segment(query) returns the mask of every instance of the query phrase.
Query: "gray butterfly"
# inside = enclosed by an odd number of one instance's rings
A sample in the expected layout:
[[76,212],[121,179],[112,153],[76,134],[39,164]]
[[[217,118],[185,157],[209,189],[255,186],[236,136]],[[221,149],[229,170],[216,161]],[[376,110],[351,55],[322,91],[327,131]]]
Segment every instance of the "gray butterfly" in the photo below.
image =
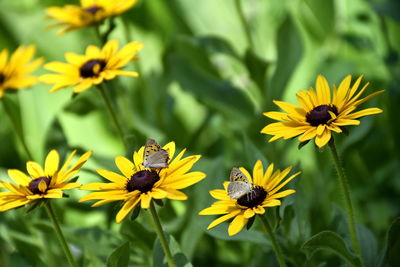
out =
[[164,149],[162,149],[154,139],[148,139],[146,143],[144,152],[143,157],[143,161],[142,165],[146,168],[153,168],[155,169],[166,168],[170,165],[168,165],[169,156],[168,152]]
[[228,186],[228,194],[231,199],[237,199],[244,195],[245,195],[253,191],[253,186],[249,179],[237,168],[233,168],[230,174],[230,182]]

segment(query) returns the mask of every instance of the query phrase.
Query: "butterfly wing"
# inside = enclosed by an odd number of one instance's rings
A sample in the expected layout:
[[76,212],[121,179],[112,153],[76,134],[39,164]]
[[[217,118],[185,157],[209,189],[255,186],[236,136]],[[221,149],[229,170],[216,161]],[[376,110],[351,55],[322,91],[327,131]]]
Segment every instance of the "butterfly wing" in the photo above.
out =
[[241,169],[236,168],[232,168],[230,175],[230,180],[231,182],[236,181],[244,182],[245,183],[249,183],[250,185],[250,181],[242,171],[239,170]]
[[167,151],[163,149],[160,149],[158,152],[154,153],[147,157],[147,160],[143,162],[143,166],[146,168],[167,168],[168,166],[169,155]]
[[233,168],[231,171],[230,176],[230,182],[228,186],[228,194],[231,199],[237,199],[244,195],[248,193],[252,190],[252,185],[249,180],[244,173],[237,168]]
[[246,194],[252,191],[252,185],[249,183],[247,183],[239,181],[231,181],[228,186],[228,194],[231,199],[237,199]]
[[154,139],[148,139],[146,143],[144,152],[143,157],[143,163],[142,163],[145,168],[167,168],[168,166],[169,155],[167,151],[161,148],[158,144]]

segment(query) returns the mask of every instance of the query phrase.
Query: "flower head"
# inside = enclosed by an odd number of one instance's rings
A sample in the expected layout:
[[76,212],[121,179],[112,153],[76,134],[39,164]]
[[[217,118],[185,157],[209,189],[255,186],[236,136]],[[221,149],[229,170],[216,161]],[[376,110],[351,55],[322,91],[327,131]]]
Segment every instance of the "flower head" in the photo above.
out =
[[8,49],[3,49],[0,53],[0,98],[2,98],[6,90],[15,90],[24,89],[33,85],[37,82],[37,77],[30,75],[35,70],[42,64],[43,58],[41,58],[31,61],[35,53],[36,49],[34,45],[31,45],[26,47],[22,46],[18,47],[13,54],[9,58]]
[[261,215],[265,213],[265,207],[281,206],[281,202],[279,199],[294,193],[296,191],[291,189],[277,192],[301,172],[294,174],[284,180],[293,167],[289,167],[282,171],[278,170],[273,172],[274,165],[270,164],[265,172],[262,162],[258,160],[255,165],[253,171],[253,179],[247,170],[241,167],[239,169],[247,179],[251,185],[251,190],[245,192],[239,196],[233,196],[230,186],[230,182],[223,182],[224,189],[218,189],[210,191],[211,196],[218,200],[209,207],[199,212],[200,215],[223,215],[212,222],[207,229],[210,229],[230,219],[233,219],[228,228],[228,234],[231,236],[237,234],[247,224],[248,220],[257,214]]
[[362,77],[361,75],[351,87],[351,76],[349,75],[342,81],[338,88],[333,85],[333,95],[331,100],[331,94],[328,82],[322,75],[318,75],[316,83],[316,92],[312,88],[298,92],[296,96],[300,106],[278,101],[273,102],[286,112],[267,112],[263,115],[281,122],[272,123],[263,128],[261,133],[273,135],[269,142],[277,140],[281,138],[286,139],[292,138],[300,135],[299,142],[305,142],[315,137],[315,142],[318,147],[322,147],[328,143],[331,138],[331,132],[341,133],[343,131],[342,127],[349,125],[359,125],[360,121],[356,119],[365,116],[383,112],[378,108],[369,108],[354,112],[357,107],[371,98],[383,92],[383,90],[375,92],[365,97],[360,99],[361,95],[365,90],[368,85],[368,83],[357,93]]
[[63,166],[59,169],[60,156],[56,150],[52,150],[46,157],[44,169],[38,163],[31,161],[27,161],[27,169],[29,176],[19,170],[13,169],[8,170],[8,174],[15,184],[7,182],[0,182],[0,187],[9,190],[9,192],[0,192],[0,211],[7,211],[7,210],[22,206],[38,199],[61,198],[63,197],[63,190],[65,190],[79,187],[80,183],[68,182],[68,180],[78,173],[80,169],[90,156],[92,152],[87,152],[80,157],[77,162],[70,167],[69,166],[75,154],[74,150],[65,162]]
[[116,217],[116,222],[119,223],[140,203],[143,209],[149,208],[151,199],[163,199],[186,200],[188,196],[179,190],[190,186],[205,178],[205,174],[201,172],[189,172],[193,165],[200,159],[201,155],[196,155],[182,158],[186,150],[182,150],[174,159],[175,147],[175,142],[170,142],[161,149],[168,152],[168,165],[159,169],[151,168],[145,168],[143,164],[145,151],[145,146],[141,147],[138,152],[135,151],[133,155],[133,162],[126,158],[121,156],[115,157],[115,163],[122,174],[123,175],[103,169],[97,170],[97,173],[112,183],[93,183],[82,186],[81,189],[86,190],[94,190],[98,192],[89,193],[79,201],[100,200],[91,205],[94,207],[115,201],[123,201],[123,205]]
[[138,42],[132,42],[125,45],[122,49],[118,51],[119,44],[117,40],[111,40],[106,43],[102,49],[92,45],[88,46],[86,50],[86,55],[80,55],[72,53],[66,53],[65,57],[68,63],[56,62],[52,62],[45,64],[45,68],[51,71],[57,72],[59,74],[46,74],[41,76],[40,80],[47,84],[55,84],[49,92],[53,92],[65,87],[74,86],[74,92],[79,93],[88,89],[92,86],[100,84],[107,80],[111,80],[120,75],[126,76],[137,77],[139,73],[121,70],[127,63],[134,59],[136,54],[142,49],[143,45]]
[[50,20],[51,19],[58,22],[48,28],[61,27],[63,28],[56,33],[58,35],[87,26],[103,22],[106,18],[113,17],[124,12],[136,4],[137,0],[80,0],[80,6],[72,5],[67,5],[63,7],[50,7],[45,10]]

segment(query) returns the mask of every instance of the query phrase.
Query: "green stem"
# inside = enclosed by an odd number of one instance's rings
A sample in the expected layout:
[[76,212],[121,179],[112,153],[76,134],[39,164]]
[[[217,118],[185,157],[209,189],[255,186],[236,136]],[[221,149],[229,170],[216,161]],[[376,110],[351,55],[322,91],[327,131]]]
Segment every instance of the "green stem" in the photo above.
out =
[[246,20],[242,4],[242,0],[235,0],[235,4],[240,20],[245,33],[246,38],[248,43],[249,48],[253,51],[254,51],[254,44],[251,36],[251,32]]
[[267,215],[261,216],[263,215],[258,216],[260,217],[270,238],[274,250],[278,261],[280,266],[282,267],[286,267],[286,263],[285,265],[283,254],[281,249],[276,239],[272,229],[270,225],[266,216]]
[[342,193],[345,204],[345,208],[347,215],[349,223],[349,228],[353,247],[356,253],[360,256],[360,249],[358,241],[355,222],[353,209],[350,194],[349,184],[345,175],[344,170],[338,155],[335,144],[333,139],[329,142],[330,152],[331,156],[334,162],[338,176],[339,183]]
[[118,133],[124,144],[126,149],[128,149],[128,144],[125,137],[123,130],[116,112],[113,107],[111,101],[108,96],[102,84],[100,84],[97,86],[103,98],[110,113],[112,117]]
[[176,266],[173,260],[168,244],[166,240],[164,232],[163,232],[161,224],[156,210],[154,204],[152,200],[150,204],[150,209],[153,219],[158,237],[159,237],[162,247],[168,262],[168,266],[170,267],[174,267]]
[[102,46],[103,45],[108,41],[109,36],[113,30],[114,30],[116,26],[114,21],[112,17],[109,22],[109,25],[107,31],[102,34],[100,30],[100,24],[98,24],[94,25],[95,30],[97,38],[98,38]]
[[77,266],[74,260],[68,245],[62,233],[62,231],[58,222],[55,214],[52,208],[50,201],[48,201],[44,206],[49,217],[53,224],[56,235],[61,245],[69,263],[71,267],[77,267]]
[[33,160],[33,158],[32,154],[29,149],[26,142],[25,141],[23,134],[21,131],[19,131],[15,121],[12,116],[12,113],[10,108],[6,102],[6,101],[3,97],[2,101],[4,109],[11,123],[12,128],[14,132],[17,136],[21,143],[25,151],[26,155],[29,159],[29,160]]

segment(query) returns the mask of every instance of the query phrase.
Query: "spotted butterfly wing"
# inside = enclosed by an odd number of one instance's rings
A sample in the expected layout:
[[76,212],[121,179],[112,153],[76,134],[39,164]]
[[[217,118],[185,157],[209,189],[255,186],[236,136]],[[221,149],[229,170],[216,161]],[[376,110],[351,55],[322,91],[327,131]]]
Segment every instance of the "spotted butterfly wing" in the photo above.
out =
[[143,157],[143,161],[142,165],[146,168],[155,168],[153,169],[167,168],[168,166],[169,154],[167,153],[169,152],[164,149],[162,149],[154,139],[148,139],[146,143]]
[[233,168],[230,175],[230,182],[228,186],[228,194],[231,199],[237,199],[246,194],[251,192],[252,190],[252,184],[251,184],[249,179],[237,168]]

